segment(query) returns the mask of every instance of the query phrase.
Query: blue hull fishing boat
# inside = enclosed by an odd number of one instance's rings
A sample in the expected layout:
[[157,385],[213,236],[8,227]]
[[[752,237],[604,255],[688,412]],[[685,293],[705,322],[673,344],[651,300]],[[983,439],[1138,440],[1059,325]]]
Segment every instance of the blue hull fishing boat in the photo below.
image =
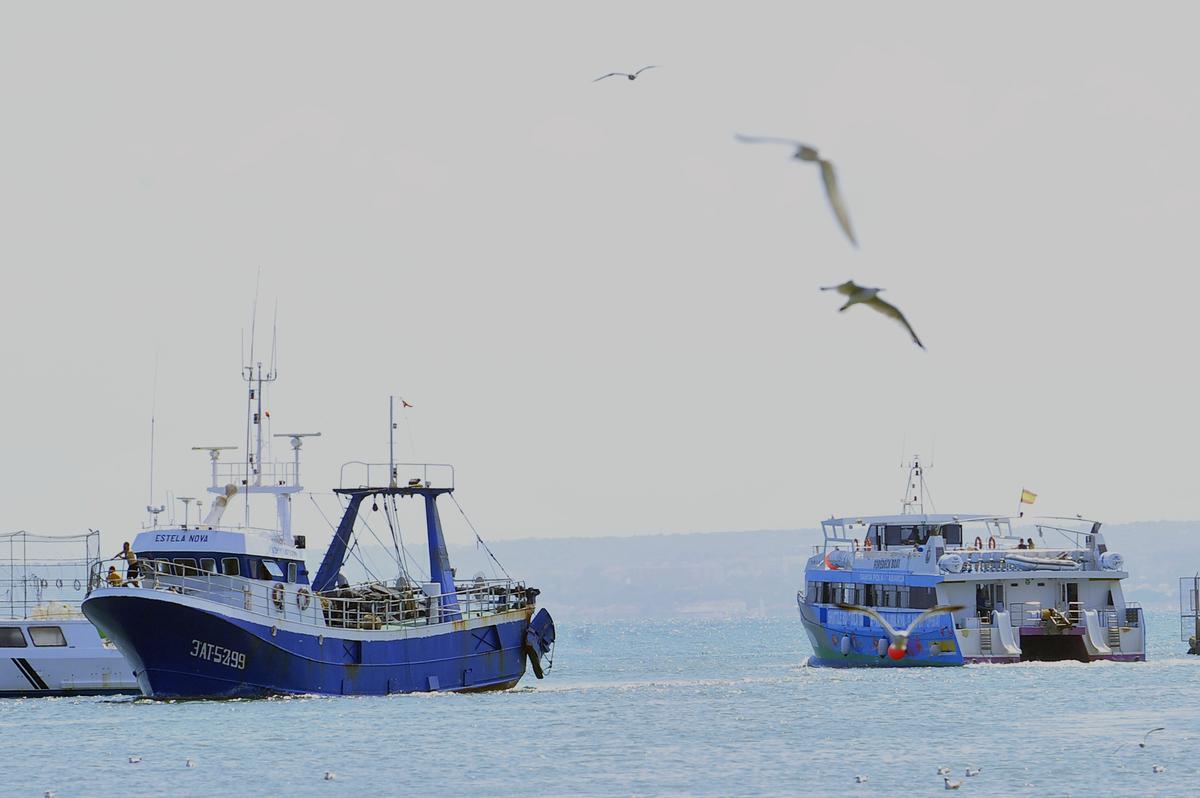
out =
[[[197,447],[211,453],[213,507],[199,524],[180,523],[154,527],[136,535],[130,556],[116,563],[125,571],[122,585],[103,578],[111,562],[101,563],[81,610],[128,658],[144,695],[157,698],[247,697],[287,694],[381,695],[410,692],[495,690],[514,687],[528,664],[540,679],[551,664],[555,630],[548,611],[535,607],[538,591],[510,578],[457,582],[449,561],[437,500],[454,492],[454,471],[449,465],[349,463],[368,477],[362,484],[335,490],[344,503],[343,514],[316,574],[310,578],[303,554],[305,537],[291,534],[291,498],[300,491],[299,454],[305,434],[289,434],[294,462],[264,464],[262,390],[276,376],[259,365],[245,374],[250,386],[247,442],[256,443],[255,453],[236,465],[218,462],[223,447]],[[399,556],[400,576],[350,585],[342,574],[364,503],[383,511],[395,536],[399,504],[410,501],[422,504],[429,558],[428,582],[413,577]],[[251,527],[249,498],[259,493],[275,496],[276,525],[272,528]],[[246,500],[244,524],[221,523],[226,509],[238,496]]]

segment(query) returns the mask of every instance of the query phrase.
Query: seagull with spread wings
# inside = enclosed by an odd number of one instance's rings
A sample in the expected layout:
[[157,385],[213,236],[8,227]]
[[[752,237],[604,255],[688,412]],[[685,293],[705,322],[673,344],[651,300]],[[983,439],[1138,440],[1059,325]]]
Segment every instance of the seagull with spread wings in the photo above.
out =
[[604,79],[615,76],[623,76],[632,81],[636,79],[641,73],[647,70],[655,68],[661,68],[656,65],[649,65],[638,69],[635,73],[615,72],[611,72],[597,78],[592,82],[597,82]]
[[879,297],[878,294],[885,289],[861,287],[852,281],[848,281],[836,286],[822,287],[821,291],[834,290],[848,297],[847,302],[838,310],[841,312],[856,304],[864,304],[889,317],[894,319],[904,326],[918,347],[925,348],[904,316],[897,308]]
[[764,143],[785,144],[795,148],[794,158],[798,160],[817,163],[820,169],[822,179],[829,203],[841,227],[853,245],[857,247],[857,242],[851,226],[850,219],[838,186],[835,169],[831,162],[820,157],[816,148],[798,141],[783,138],[747,136],[740,134],[734,134],[737,140],[744,143]]
[[896,660],[902,659],[907,653],[908,641],[915,628],[928,617],[942,613],[952,613],[965,609],[960,605],[938,605],[923,611],[903,630],[897,630],[875,610],[871,608],[852,604],[838,603],[837,608],[847,611],[866,615],[880,625],[888,636],[891,642],[888,648],[888,656]]

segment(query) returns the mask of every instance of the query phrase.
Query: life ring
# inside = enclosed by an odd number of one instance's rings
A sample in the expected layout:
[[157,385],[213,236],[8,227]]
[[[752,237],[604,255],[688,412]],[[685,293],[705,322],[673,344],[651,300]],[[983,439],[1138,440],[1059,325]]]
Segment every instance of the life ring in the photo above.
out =
[[307,588],[301,587],[296,591],[296,603],[298,607],[302,612],[308,609],[310,605],[310,600],[311,596],[310,592]]
[[282,611],[284,607],[285,588],[283,584],[278,582],[273,585],[271,592],[271,598],[272,602],[278,610]]
[[60,578],[56,580],[56,587],[60,589],[63,587],[63,580]]
[[79,579],[75,579],[73,585],[75,590],[77,591],[81,590],[82,584],[81,586],[81,581]]
[[976,536],[974,543],[974,548],[978,550],[983,550],[983,542],[982,537]]
[[988,543],[988,549],[995,549],[997,544],[994,536],[989,536]]

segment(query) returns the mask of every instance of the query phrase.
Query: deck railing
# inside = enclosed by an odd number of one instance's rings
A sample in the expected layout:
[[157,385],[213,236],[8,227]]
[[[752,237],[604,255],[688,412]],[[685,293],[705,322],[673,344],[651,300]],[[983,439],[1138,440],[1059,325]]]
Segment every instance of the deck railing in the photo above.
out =
[[[89,580],[89,593],[98,590],[157,590],[192,596],[249,612],[272,624],[285,620],[330,629],[382,630],[421,627],[458,619],[476,618],[533,606],[537,592],[514,580],[477,580],[457,587],[453,593],[429,595],[415,584],[388,585],[382,582],[369,582],[314,594],[307,585],[212,573],[165,560],[138,559],[136,568],[130,574],[124,560],[102,561],[95,566]],[[116,565],[120,580],[109,582],[106,577],[110,565]]]

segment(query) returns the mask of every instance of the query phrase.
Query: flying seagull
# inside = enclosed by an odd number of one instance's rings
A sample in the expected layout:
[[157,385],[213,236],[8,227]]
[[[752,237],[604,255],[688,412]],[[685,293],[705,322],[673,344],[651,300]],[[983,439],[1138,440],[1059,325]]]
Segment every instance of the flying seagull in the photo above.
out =
[[817,149],[801,142],[784,138],[747,136],[740,134],[734,134],[738,141],[745,143],[768,143],[785,144],[796,148],[793,157],[802,161],[815,162],[819,165],[825,190],[832,209],[841,227],[853,245],[858,246],[853,232],[848,214],[837,183],[835,169],[831,162],[820,157]]
[[649,65],[638,69],[635,73],[611,72],[597,78],[592,82],[597,82],[604,79],[615,76],[623,76],[632,81],[636,79],[641,73],[649,69],[660,68],[656,65]]
[[896,307],[878,297],[879,292],[884,289],[860,287],[851,280],[836,286],[822,287],[822,290],[835,290],[848,297],[847,301],[838,311],[844,311],[853,305],[863,303],[899,322],[906,328],[914,342],[921,348],[925,348],[904,316]]
[[888,648],[888,656],[896,660],[902,659],[907,653],[908,640],[914,629],[923,621],[930,616],[942,613],[952,613],[965,609],[960,605],[939,605],[925,610],[921,613],[903,630],[897,630],[888,623],[877,611],[871,608],[857,605],[840,603],[836,605],[840,609],[865,615],[877,622],[884,630],[892,642]]
[[1147,748],[1148,737],[1153,733],[1165,730],[1165,727],[1155,727],[1148,731],[1143,737],[1143,741],[1139,743],[1139,748]]

